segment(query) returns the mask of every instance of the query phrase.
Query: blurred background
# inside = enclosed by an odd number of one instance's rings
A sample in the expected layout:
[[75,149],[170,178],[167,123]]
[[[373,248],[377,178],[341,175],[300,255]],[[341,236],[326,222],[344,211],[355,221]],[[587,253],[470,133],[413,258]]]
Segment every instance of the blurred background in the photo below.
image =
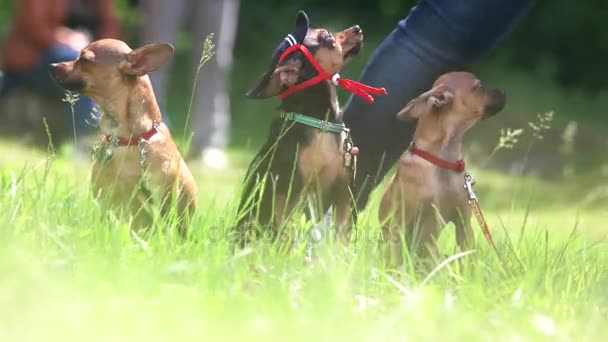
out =
[[[528,172],[548,178],[557,178],[580,173],[598,179],[606,179],[608,171],[605,154],[608,99],[608,62],[608,33],[605,26],[608,18],[608,3],[604,0],[589,0],[581,2],[562,0],[543,0],[538,2],[513,33],[498,48],[473,68],[487,83],[505,88],[509,95],[507,108],[503,114],[478,126],[467,139],[470,158],[504,171],[517,169],[524,153],[528,154]],[[208,117],[201,122],[216,125],[227,132],[212,142],[214,132],[209,132],[206,142],[196,142],[197,136],[193,139],[195,151],[191,158],[199,159],[207,146],[215,144],[220,152],[227,151],[232,163],[240,164],[238,155],[248,156],[265,138],[269,121],[276,115],[277,100],[257,101],[247,100],[243,95],[267,66],[273,49],[292,28],[294,16],[298,9],[305,9],[314,25],[338,29],[357,23],[362,26],[366,35],[366,48],[343,72],[344,76],[357,79],[363,66],[374,49],[416,2],[403,0],[303,0],[295,1],[273,0],[241,0],[231,14],[217,10],[205,18],[193,16],[193,4],[185,2],[186,16],[174,20],[183,24],[175,33],[176,54],[174,63],[164,76],[166,96],[160,96],[161,105],[177,138],[182,136],[191,96],[196,61],[193,56],[200,55],[203,48],[203,40],[197,30],[203,21],[215,19],[226,33],[234,29],[233,49],[230,42],[224,44],[233,53],[233,64],[219,66],[221,76],[211,75],[212,64],[202,66],[201,81],[225,77],[226,98],[223,104],[214,98],[215,107],[208,111],[222,112],[219,120],[211,114],[192,113],[193,126],[197,124],[196,115]],[[147,18],[143,1],[115,0],[114,4],[123,39],[135,47],[148,37],[162,37],[162,33],[153,32],[154,27],[165,27],[157,18]],[[29,133],[25,113],[41,109],[27,107],[36,100],[21,93],[18,109],[10,111],[10,94],[3,97],[4,138],[37,142],[36,133]],[[523,128],[525,132],[515,148],[498,153],[485,163],[503,128]],[[534,149],[525,150],[532,136],[529,123],[537,121],[537,114],[555,112],[543,139],[534,142]],[[0,47],[9,35],[15,5],[13,1],[2,0],[0,4]],[[223,156],[211,153],[210,165],[221,167]],[[178,9],[155,9],[168,16]],[[342,104],[347,100],[347,94],[340,93]],[[39,116],[30,113],[36,123],[41,121]],[[220,37],[215,35],[215,45],[221,44]],[[225,56],[220,47],[215,53]],[[50,108],[43,107],[51,118]]]

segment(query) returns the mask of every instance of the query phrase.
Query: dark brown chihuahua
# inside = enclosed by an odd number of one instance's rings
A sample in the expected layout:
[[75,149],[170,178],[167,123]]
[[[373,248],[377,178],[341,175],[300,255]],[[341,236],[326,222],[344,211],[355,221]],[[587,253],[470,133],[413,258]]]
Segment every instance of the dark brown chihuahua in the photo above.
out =
[[166,211],[172,199],[177,199],[181,218],[192,215],[196,206],[197,186],[167,127],[163,122],[148,74],[163,65],[173,54],[173,47],[168,44],[152,44],[133,50],[121,40],[105,39],[90,43],[75,61],[49,65],[51,75],[62,88],[89,96],[103,109],[100,125],[102,136],[95,158],[92,174],[92,186],[94,195],[110,201],[110,206],[119,209],[126,209],[134,217],[136,227],[150,226],[152,218],[142,207],[152,199],[157,199],[162,209]]
[[[318,76],[319,72],[308,58],[313,58],[326,74],[337,74],[362,46],[363,34],[360,26],[354,26],[335,34],[323,28],[309,28],[309,21],[305,13],[301,11],[297,14],[295,31],[282,42],[275,52],[270,68],[247,95],[255,100],[279,95],[282,100],[279,107],[283,115],[273,121],[268,139],[249,166],[239,209],[238,232],[241,244],[256,236],[268,233],[273,237],[282,232],[295,208],[305,200],[311,198],[318,213],[325,213],[332,205],[336,230],[344,242],[349,240],[354,217],[350,187],[353,178],[352,141],[346,128],[342,124],[335,86],[331,80],[325,80],[284,96],[284,92]],[[312,57],[307,57],[299,50],[282,57],[284,51],[295,44],[304,44]]]
[[379,213],[379,218],[384,227],[383,232],[384,238],[390,241],[390,264],[400,264],[402,255],[402,235],[410,246],[410,251],[418,257],[437,255],[436,244],[443,222],[453,222],[456,227],[456,237],[458,245],[463,252],[472,246],[474,235],[470,225],[471,211],[464,185],[464,163],[462,159],[462,140],[465,133],[479,121],[500,112],[505,105],[505,94],[499,90],[486,90],[475,75],[465,72],[452,72],[439,77],[431,90],[414,99],[397,114],[399,120],[418,120],[417,126],[411,148],[402,155],[397,167],[397,173],[391,180],[382,198]]

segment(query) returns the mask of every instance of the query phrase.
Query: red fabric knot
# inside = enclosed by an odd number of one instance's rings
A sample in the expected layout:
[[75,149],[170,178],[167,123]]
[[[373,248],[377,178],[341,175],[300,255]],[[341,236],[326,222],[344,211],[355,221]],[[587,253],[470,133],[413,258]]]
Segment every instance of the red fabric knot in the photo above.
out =
[[307,48],[302,44],[296,44],[287,48],[281,55],[279,59],[279,63],[285,59],[290,54],[297,50],[301,51],[304,55],[317,71],[318,75],[308,80],[290,87],[278,95],[279,99],[283,99],[302,89],[315,85],[324,80],[330,80],[335,86],[339,86],[346,90],[363,98],[369,103],[373,103],[374,99],[371,94],[378,95],[386,95],[387,93],[386,88],[379,88],[370,86],[353,80],[342,78],[338,73],[331,75],[325,72]]
[[461,159],[461,160],[456,161],[456,163],[458,166],[458,170],[455,170],[460,173],[464,172],[465,168],[465,164],[464,160]]
[[332,83],[336,86],[338,86],[340,84],[339,81],[341,78],[340,74],[338,73],[337,73],[333,75],[331,79]]
[[420,149],[416,147],[416,146],[413,142],[409,148],[409,152],[414,155],[416,155],[437,166],[441,168],[452,170],[460,173],[464,172],[465,168],[465,163],[463,159],[457,160],[456,162],[452,162],[438,157],[430,153]]

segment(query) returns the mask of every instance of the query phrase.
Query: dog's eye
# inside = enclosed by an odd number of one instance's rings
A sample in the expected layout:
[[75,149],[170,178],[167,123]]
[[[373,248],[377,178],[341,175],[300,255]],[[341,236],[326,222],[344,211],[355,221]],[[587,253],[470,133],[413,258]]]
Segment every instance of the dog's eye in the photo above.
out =
[[92,60],[90,58],[83,56],[81,56],[78,61],[82,64],[88,64],[92,63]]
[[326,33],[321,41],[323,46],[328,47],[333,47],[335,44],[336,40],[333,34],[329,32],[326,32]]
[[79,58],[79,62],[86,64],[94,62],[94,54],[89,51],[84,51],[80,54]]

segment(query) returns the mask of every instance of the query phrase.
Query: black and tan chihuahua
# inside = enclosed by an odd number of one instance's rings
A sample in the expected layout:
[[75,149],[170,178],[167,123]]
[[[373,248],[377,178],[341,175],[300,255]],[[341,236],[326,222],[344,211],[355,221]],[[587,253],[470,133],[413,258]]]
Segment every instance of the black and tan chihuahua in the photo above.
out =
[[281,115],[272,122],[268,139],[249,166],[239,207],[238,233],[242,244],[255,237],[269,233],[274,238],[283,233],[295,208],[307,200],[312,200],[315,208],[324,214],[332,205],[334,221],[338,236],[345,242],[349,241],[355,216],[351,188],[357,151],[353,144],[348,130],[342,122],[336,91],[336,84],[345,87],[337,74],[352,57],[358,53],[362,45],[363,37],[362,29],[356,25],[337,33],[321,28],[310,28],[307,15],[302,10],[297,14],[295,31],[288,35],[275,51],[270,68],[247,95],[251,99],[262,99],[275,96],[281,98],[280,109]]

